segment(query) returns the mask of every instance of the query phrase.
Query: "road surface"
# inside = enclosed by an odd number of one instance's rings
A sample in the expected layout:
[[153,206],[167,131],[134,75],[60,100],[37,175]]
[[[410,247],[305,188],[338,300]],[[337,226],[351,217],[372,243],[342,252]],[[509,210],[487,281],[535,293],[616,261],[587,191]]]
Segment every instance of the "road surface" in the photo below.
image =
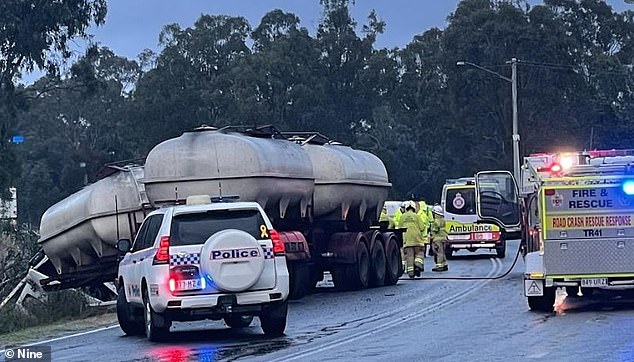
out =
[[[127,337],[116,327],[51,342],[54,361],[213,361],[217,360],[260,361],[423,361],[532,361],[634,361],[634,299],[602,296],[590,299],[576,296],[568,298],[563,291],[558,294],[555,314],[529,312],[523,292],[522,273],[524,265],[521,256],[514,269],[504,278],[475,280],[402,280],[395,286],[352,292],[333,292],[327,288],[321,288],[319,293],[291,302],[286,336],[269,340],[263,336],[256,318],[250,328],[230,331],[221,321],[174,323],[170,343],[150,343],[142,337]],[[433,260],[427,256],[424,277],[489,277],[502,274],[509,269],[514,259],[518,243],[510,242],[506,259],[497,259],[481,250],[475,254],[462,250],[450,264],[448,273],[439,274],[430,272]]]

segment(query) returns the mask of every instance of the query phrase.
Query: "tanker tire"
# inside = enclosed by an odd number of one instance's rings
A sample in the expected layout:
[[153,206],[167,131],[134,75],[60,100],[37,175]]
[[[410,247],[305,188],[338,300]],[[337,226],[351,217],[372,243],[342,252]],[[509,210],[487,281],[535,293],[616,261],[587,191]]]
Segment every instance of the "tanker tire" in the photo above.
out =
[[170,324],[163,316],[155,312],[151,306],[146,288],[144,288],[143,293],[144,315],[144,324],[146,337],[149,341],[156,342],[160,342],[166,340],[169,335]]
[[118,322],[123,332],[127,335],[144,335],[144,326],[143,321],[134,320],[132,317],[133,313],[133,309],[127,301],[123,285],[120,285],[117,291],[118,294],[117,299],[116,309]]
[[310,271],[307,264],[303,261],[296,261],[292,262],[288,262],[289,276],[290,281],[289,299],[294,300],[301,299],[308,293],[310,280]]
[[578,292],[579,288],[578,286],[573,287],[571,286],[566,286],[565,289],[566,292],[568,297],[576,297]]
[[249,315],[230,315],[223,318],[228,327],[235,328],[245,328],[250,326],[252,322],[254,317]]
[[288,302],[286,301],[280,303],[274,304],[265,309],[259,317],[262,329],[265,335],[269,337],[278,337],[283,335],[286,328],[288,307]]
[[529,308],[533,311],[550,313],[554,312],[554,305],[556,293],[555,287],[544,287],[543,296],[531,296],[527,297],[528,301]]
[[347,265],[343,264],[339,264],[332,267],[330,272],[331,272],[333,282],[336,290],[341,291],[346,291],[352,289],[351,281],[349,277],[349,271],[351,268]]
[[403,273],[402,266],[401,254],[397,242],[393,238],[389,238],[386,243],[386,266],[385,281],[385,285],[395,285],[400,277]]
[[385,284],[386,274],[386,263],[387,265],[385,250],[382,243],[378,239],[374,244],[371,254],[370,278],[369,282],[370,286],[375,287],[382,286]]
[[364,242],[360,242],[357,244],[356,257],[356,262],[351,265],[351,286],[353,290],[364,289],[369,286],[370,274],[370,257],[368,249]]

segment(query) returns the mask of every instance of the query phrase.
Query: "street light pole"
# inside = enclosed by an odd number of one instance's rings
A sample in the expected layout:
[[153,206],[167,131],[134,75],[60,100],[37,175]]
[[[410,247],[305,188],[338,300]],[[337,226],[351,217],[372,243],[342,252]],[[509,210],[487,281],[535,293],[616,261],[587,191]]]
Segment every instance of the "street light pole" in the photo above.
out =
[[518,116],[517,93],[517,65],[518,61],[516,58],[512,58],[510,62],[511,63],[512,71],[511,81],[512,87],[512,97],[513,119],[512,131],[513,149],[513,174],[517,182],[519,182],[520,175],[520,171],[519,148],[520,136],[518,132]]
[[513,175],[517,181],[520,177],[520,167],[519,144],[520,138],[518,128],[518,116],[517,93],[517,63],[520,61],[516,58],[513,58],[505,63],[511,64],[512,72],[511,78],[504,76],[497,72],[474,63],[465,61],[458,61],[455,65],[462,66],[468,65],[494,75],[501,79],[511,83],[512,87],[512,132],[513,154]]

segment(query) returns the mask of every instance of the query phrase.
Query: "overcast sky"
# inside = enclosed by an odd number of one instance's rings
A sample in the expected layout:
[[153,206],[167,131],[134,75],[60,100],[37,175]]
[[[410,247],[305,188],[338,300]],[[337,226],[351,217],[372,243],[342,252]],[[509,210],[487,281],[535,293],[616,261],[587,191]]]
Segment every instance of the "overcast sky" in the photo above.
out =
[[[92,27],[89,32],[94,35],[93,40],[113,50],[115,54],[135,60],[139,53],[146,48],[158,51],[158,37],[163,25],[178,23],[182,28],[191,27],[201,14],[243,16],[248,20],[252,27],[256,27],[267,12],[277,8],[296,14],[301,19],[301,26],[306,27],[314,36],[322,16],[322,8],[317,0],[107,0],[108,12],[105,24],[99,27]],[[385,21],[387,25],[384,33],[379,36],[376,44],[377,48],[388,47],[402,47],[411,41],[414,35],[422,33],[432,27],[445,28],[447,16],[454,11],[460,0],[351,0],[351,13],[359,25],[366,23],[368,14],[374,8],[379,18]],[[607,0],[618,11],[629,9],[634,10],[634,5],[628,5],[622,0]],[[85,43],[77,40],[75,49],[78,56],[83,54]],[[30,83],[39,77],[39,71],[35,74],[25,75],[23,82]],[[540,4],[541,0],[531,0],[531,4]]]
[[[278,8],[298,15],[301,21],[301,25],[314,34],[322,16],[322,9],[318,0],[139,0],[108,0],[108,13],[105,26],[93,28],[91,32],[95,35],[95,40],[112,49],[116,54],[134,58],[145,48],[157,50],[159,32],[165,24],[178,23],[184,28],[192,26],[195,20],[202,14],[244,16],[253,28],[257,26],[262,18],[268,11]],[[401,47],[410,42],[414,35],[421,33],[432,27],[445,28],[447,16],[455,10],[459,0],[356,0],[351,7],[352,15],[359,24],[365,23],[368,15],[372,9],[376,10],[379,17],[387,23],[386,32],[377,38],[377,47]],[[607,0],[617,10],[634,9],[634,5],[626,5],[624,0]],[[533,0],[534,5],[542,1]]]

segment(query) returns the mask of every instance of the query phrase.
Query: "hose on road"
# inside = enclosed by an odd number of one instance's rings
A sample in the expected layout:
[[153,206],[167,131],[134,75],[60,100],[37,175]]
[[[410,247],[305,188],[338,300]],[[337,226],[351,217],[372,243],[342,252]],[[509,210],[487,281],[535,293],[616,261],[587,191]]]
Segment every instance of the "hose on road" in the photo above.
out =
[[515,258],[510,268],[503,273],[499,275],[487,277],[477,277],[465,276],[459,277],[451,276],[425,277],[420,277],[410,280],[494,280],[503,278],[507,276],[514,268],[518,260],[522,250],[521,246],[519,246]]

